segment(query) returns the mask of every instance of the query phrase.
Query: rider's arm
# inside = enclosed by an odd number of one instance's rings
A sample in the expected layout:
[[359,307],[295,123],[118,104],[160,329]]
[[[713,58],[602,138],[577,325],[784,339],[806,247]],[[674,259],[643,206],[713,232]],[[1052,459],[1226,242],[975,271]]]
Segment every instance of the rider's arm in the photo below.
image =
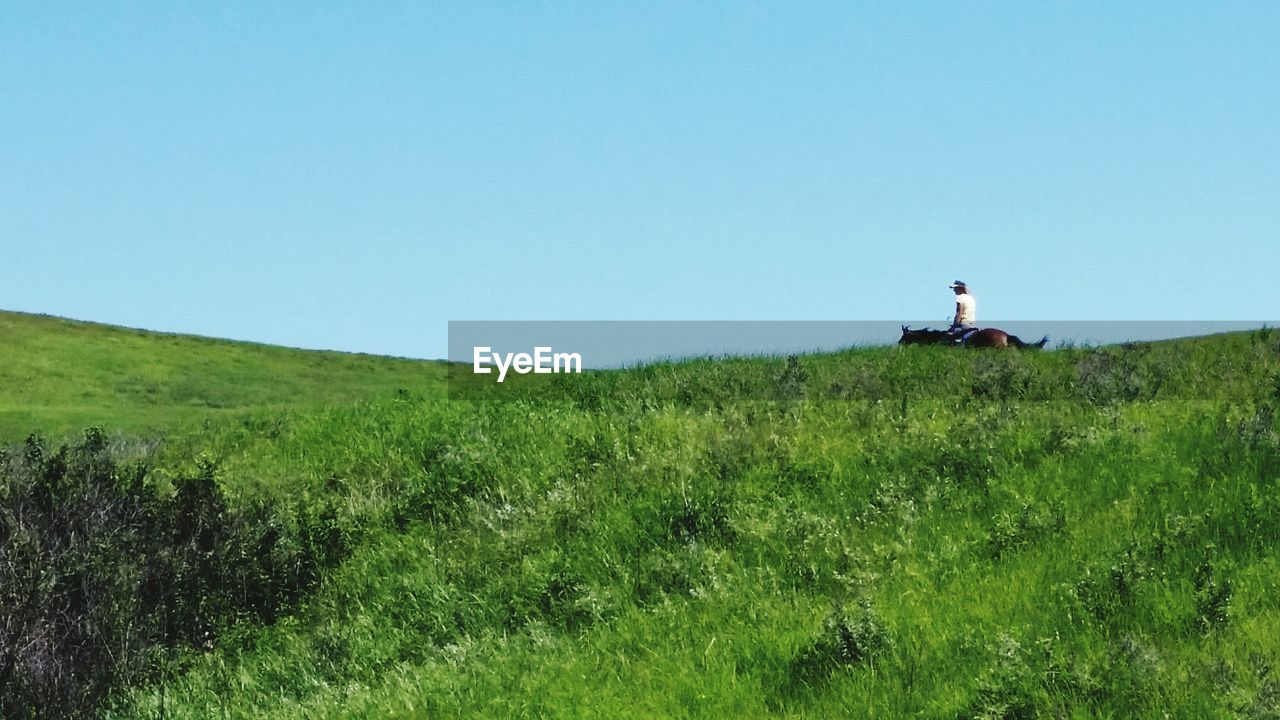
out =
[[960,321],[962,312],[961,303],[957,300],[955,308],[955,314],[953,320],[953,326],[956,326],[960,324]]

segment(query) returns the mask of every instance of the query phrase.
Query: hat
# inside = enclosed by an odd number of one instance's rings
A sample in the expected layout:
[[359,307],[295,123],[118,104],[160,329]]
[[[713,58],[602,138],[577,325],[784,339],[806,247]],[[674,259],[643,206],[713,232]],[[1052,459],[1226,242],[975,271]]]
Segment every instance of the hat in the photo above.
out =
[[953,289],[959,287],[967,287],[966,283],[960,280],[955,280],[949,287]]

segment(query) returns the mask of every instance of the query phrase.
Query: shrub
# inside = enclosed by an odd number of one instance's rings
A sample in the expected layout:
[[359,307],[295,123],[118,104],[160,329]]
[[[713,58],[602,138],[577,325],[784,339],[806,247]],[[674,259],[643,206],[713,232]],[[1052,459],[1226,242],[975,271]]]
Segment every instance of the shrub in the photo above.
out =
[[1024,502],[1016,513],[1005,511],[998,513],[993,520],[992,527],[988,534],[988,545],[994,558],[999,559],[1030,545],[1045,536],[1062,530],[1065,524],[1065,511],[1062,507],[1049,508]]
[[1021,354],[1001,353],[984,353],[977,355],[974,363],[971,390],[974,397],[1009,401],[1024,398],[1030,393],[1035,379],[1033,366]]
[[774,397],[779,400],[799,400],[805,397],[809,378],[809,374],[800,363],[799,356],[792,355],[787,358],[784,368],[774,376]]
[[1028,661],[1027,655],[1017,640],[1007,635],[1002,635],[993,651],[995,656],[994,662],[978,677],[977,695],[967,716],[984,720],[1018,720],[1036,717],[1036,699],[1039,694],[1042,678]]
[[1102,405],[1137,400],[1145,391],[1142,375],[1133,357],[1133,351],[1117,351],[1106,349],[1089,351],[1083,355],[1076,366],[1076,391],[1084,399],[1096,405]]
[[193,476],[177,479],[172,497],[162,497],[147,483],[145,466],[118,467],[100,430],[90,429],[82,443],[50,452],[41,440],[31,437],[19,451],[0,455],[0,714],[7,718],[90,716],[113,688],[156,670],[162,648],[180,646],[211,647],[219,630],[240,617],[270,622],[316,578],[318,565],[341,553],[341,542],[327,535],[322,517],[317,527],[277,516],[264,508],[230,509],[215,481],[213,464],[204,462]]
[[1083,576],[1074,586],[1074,594],[1081,607],[1100,622],[1110,622],[1132,607],[1141,584],[1151,578],[1151,569],[1141,560],[1138,548],[1129,547],[1107,567],[1090,567],[1085,569]]
[[852,667],[864,662],[870,662],[893,646],[892,639],[884,623],[865,598],[853,612],[837,607],[828,615],[813,642],[799,653],[792,662],[792,685],[810,686],[824,681],[838,669]]
[[1233,592],[1233,583],[1229,577],[1223,577],[1210,563],[1205,562],[1198,567],[1194,575],[1196,615],[1198,623],[1206,631],[1226,623],[1229,618],[1229,610]]

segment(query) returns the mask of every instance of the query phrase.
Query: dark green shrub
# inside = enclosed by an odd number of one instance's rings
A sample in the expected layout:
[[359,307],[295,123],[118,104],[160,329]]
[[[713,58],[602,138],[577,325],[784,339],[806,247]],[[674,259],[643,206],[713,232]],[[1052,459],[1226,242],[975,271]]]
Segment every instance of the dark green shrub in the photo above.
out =
[[[391,519],[396,526],[402,529],[414,520],[440,521],[454,516],[462,502],[495,483],[495,454],[488,451],[488,443],[478,439],[469,444],[437,438],[422,449],[421,464],[426,476],[407,488],[396,500],[391,512]],[[471,436],[477,438],[477,432]]]
[[787,358],[786,363],[782,370],[774,376],[773,388],[774,398],[781,401],[799,400],[805,398],[809,374],[800,363],[799,356],[792,355]]
[[793,687],[813,686],[826,680],[839,669],[852,667],[873,660],[893,647],[892,639],[885,625],[868,601],[864,600],[851,612],[839,606],[828,616],[811,644],[801,650],[791,663],[791,678]]
[[671,549],[658,549],[635,558],[630,591],[639,605],[646,606],[660,602],[668,595],[691,596],[705,576],[705,568],[702,563],[700,553],[689,547],[680,547]]
[[974,363],[971,389],[974,397],[1009,401],[1024,398],[1031,392],[1035,378],[1035,372],[1032,363],[1021,354],[1013,353],[982,353],[977,355]]
[[1096,405],[1104,405],[1135,400],[1144,395],[1145,389],[1142,375],[1133,351],[1098,349],[1084,353],[1076,365],[1076,392],[1082,398]]
[[1029,545],[1048,535],[1062,530],[1065,524],[1065,513],[1062,507],[1052,508],[1043,505],[1023,502],[1017,512],[1002,511],[996,515],[988,534],[988,544],[994,558],[1000,559]]
[[1139,557],[1139,550],[1132,547],[1119,555],[1109,566],[1086,568],[1081,579],[1075,584],[1074,595],[1084,610],[1100,622],[1110,622],[1132,607],[1141,584],[1151,577],[1151,570]]
[[1193,577],[1195,588],[1195,601],[1197,621],[1205,631],[1226,623],[1229,618],[1229,610],[1233,592],[1233,583],[1229,577],[1225,577],[1206,561],[1198,567]]
[[569,557],[558,551],[547,551],[524,558],[518,572],[490,580],[500,596],[505,596],[505,627],[511,631],[518,631],[532,621],[540,621],[556,629],[572,631],[588,625],[598,619],[605,609],[601,600],[597,598],[588,581],[573,567]]
[[1036,711],[1037,699],[1041,692],[1042,676],[1030,663],[1026,653],[1016,639],[1006,635],[1001,637],[993,650],[994,660],[979,677],[976,696],[965,716],[985,720],[1028,720],[1039,716]]
[[74,718],[91,716],[113,688],[155,672],[161,648],[178,646],[211,647],[221,629],[240,618],[271,622],[315,580],[320,563],[333,561],[343,546],[320,517],[285,518],[264,508],[230,509],[214,479],[214,466],[205,462],[193,476],[177,479],[172,497],[162,497],[147,483],[145,466],[118,467],[100,430],[93,429],[82,443],[51,452],[34,436],[18,451],[0,454],[0,715],[6,718]]

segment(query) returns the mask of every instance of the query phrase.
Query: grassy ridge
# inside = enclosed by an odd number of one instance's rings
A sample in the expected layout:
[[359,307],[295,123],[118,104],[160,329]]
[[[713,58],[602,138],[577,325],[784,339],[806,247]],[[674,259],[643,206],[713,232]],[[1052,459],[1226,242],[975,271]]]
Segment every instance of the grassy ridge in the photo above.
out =
[[240,628],[212,652],[193,654],[169,680],[121,695],[110,717],[722,717],[1269,717],[1280,715],[1280,565],[1280,442],[1276,426],[1280,333],[1260,332],[1176,343],[1032,354],[873,349],[804,358],[681,363],[530,385],[525,399],[475,404],[409,396],[306,413],[259,413],[188,440],[168,462],[200,454],[222,459],[219,481],[232,495],[335,507],[354,550],[297,613],[268,628]]
[[444,364],[332,352],[308,351],[182,335],[149,332],[20,313],[0,311],[0,441],[15,441],[36,430],[58,437],[100,422],[137,435],[191,425],[196,421],[271,407],[313,408],[333,403],[383,397],[403,388],[418,393],[441,392]]
[[132,434],[168,428],[160,452],[145,457],[148,483],[163,496],[184,479],[211,472],[232,513],[269,506],[281,530],[321,516],[342,556],[286,615],[269,626],[247,622],[220,629],[216,645],[182,650],[115,696],[104,715],[115,718],[514,717],[1108,717],[1263,718],[1280,716],[1280,570],[1274,551],[1280,539],[1280,333],[1264,331],[1173,342],[1043,353],[969,353],[937,348],[875,348],[818,356],[670,362],[622,372],[518,380],[495,402],[445,401],[442,365],[277,349],[4,315],[14,348],[3,386],[11,435],[95,423]]

